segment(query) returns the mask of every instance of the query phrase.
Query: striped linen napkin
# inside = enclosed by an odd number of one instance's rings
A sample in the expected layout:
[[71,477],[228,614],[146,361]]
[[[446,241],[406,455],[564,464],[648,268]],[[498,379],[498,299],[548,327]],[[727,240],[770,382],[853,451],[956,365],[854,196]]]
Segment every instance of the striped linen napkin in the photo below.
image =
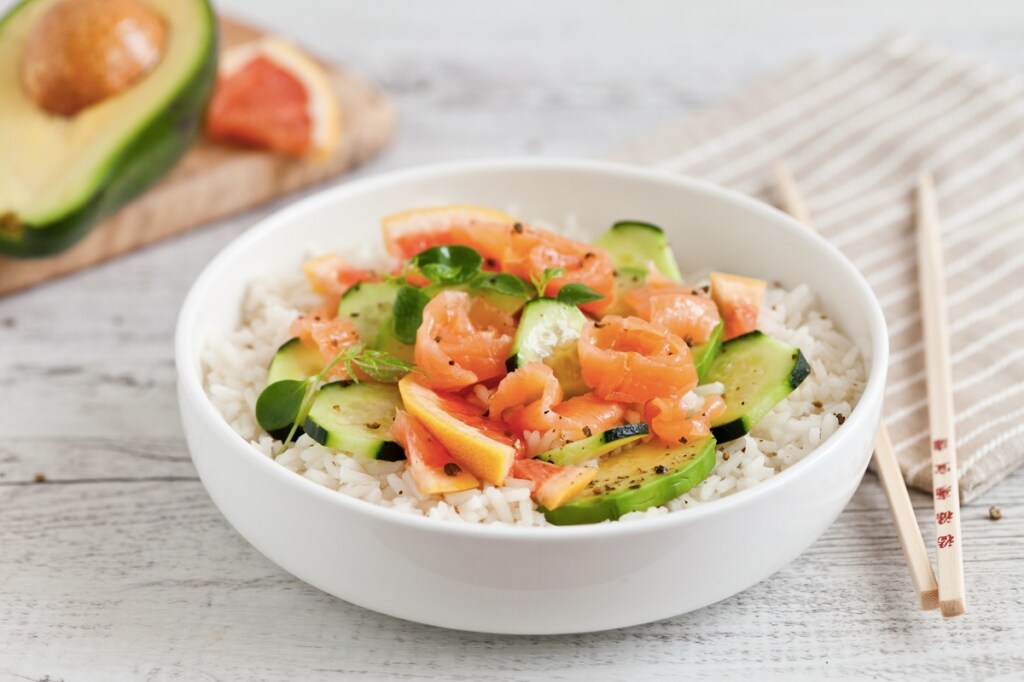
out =
[[792,169],[817,227],[860,268],[885,308],[892,348],[885,417],[906,482],[924,491],[932,489],[921,324],[918,294],[912,199],[918,173],[930,169],[936,178],[946,265],[962,499],[968,502],[1024,462],[1024,82],[993,67],[906,36],[897,35],[839,62],[805,60],[724,103],[668,126],[618,151],[616,158],[704,178],[771,201],[774,197],[773,163],[784,159]]

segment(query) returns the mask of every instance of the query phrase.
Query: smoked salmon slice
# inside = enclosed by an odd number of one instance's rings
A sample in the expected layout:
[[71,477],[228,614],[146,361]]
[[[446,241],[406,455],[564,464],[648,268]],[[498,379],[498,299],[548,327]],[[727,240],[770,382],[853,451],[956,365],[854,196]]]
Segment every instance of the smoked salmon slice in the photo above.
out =
[[463,291],[445,290],[436,295],[424,308],[422,322],[417,332],[415,348],[415,364],[424,373],[424,383],[432,388],[447,390],[459,389],[505,374],[505,361],[509,354],[515,331],[515,323],[511,314],[498,308],[483,297],[473,297]]
[[683,340],[637,317],[607,316],[598,322],[591,321],[583,326],[578,345],[583,380],[599,397],[609,400],[631,403],[643,403],[655,397],[665,397],[690,391],[698,382],[696,370],[688,347]]

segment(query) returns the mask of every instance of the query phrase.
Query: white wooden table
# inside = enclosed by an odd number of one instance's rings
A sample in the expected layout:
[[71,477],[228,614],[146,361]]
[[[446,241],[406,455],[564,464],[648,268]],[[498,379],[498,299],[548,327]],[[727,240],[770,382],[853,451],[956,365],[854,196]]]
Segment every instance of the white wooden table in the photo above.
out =
[[[805,555],[764,583],[705,610],[647,626],[585,636],[501,637],[448,631],[402,622],[348,605],[301,583],[262,557],[227,526],[199,484],[184,445],[175,402],[171,329],[190,282],[219,248],[277,206],[270,206],[62,281],[0,300],[0,680],[43,680],[364,679],[546,680],[728,678],[1024,679],[1024,470],[964,511],[969,613],[949,622],[917,608],[881,491],[870,474],[844,515]],[[474,3],[469,0],[424,3],[222,0],[219,8],[278,29],[382,83],[397,101],[402,121],[401,141],[362,174],[437,160],[498,154],[597,155],[673,115],[706,104],[800,54],[840,54],[894,28],[907,28],[1024,73],[1024,11],[1015,0],[987,4],[958,16],[954,2],[841,3],[730,1],[697,11],[676,3]],[[915,494],[921,525],[928,530],[929,501]],[[1002,521],[987,519],[989,504],[1002,507]]]

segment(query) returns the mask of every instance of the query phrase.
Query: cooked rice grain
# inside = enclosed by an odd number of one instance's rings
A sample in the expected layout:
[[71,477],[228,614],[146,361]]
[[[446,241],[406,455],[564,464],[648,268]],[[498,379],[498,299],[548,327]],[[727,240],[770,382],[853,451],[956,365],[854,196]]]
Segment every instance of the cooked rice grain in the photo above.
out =
[[[864,387],[864,367],[858,349],[818,310],[811,289],[803,284],[791,290],[770,288],[759,320],[762,331],[801,348],[813,371],[803,384],[763,419],[749,435],[718,447],[716,467],[708,478],[686,494],[664,506],[626,515],[621,520],[630,521],[682,510],[750,488],[800,460],[838,429],[841,417],[848,417]],[[323,447],[305,435],[275,459],[278,463],[295,473],[342,494],[403,512],[455,523],[501,523],[525,526],[548,525],[529,497],[530,482],[507,478],[505,485],[445,495],[421,495],[402,462],[384,462],[351,456]],[[285,277],[253,283],[244,302],[240,328],[210,341],[203,354],[205,386],[210,399],[233,429],[267,457],[280,450],[280,444],[262,431],[254,419],[255,402],[266,380],[266,369],[276,349],[287,339],[289,325],[296,316],[320,303],[302,277]],[[527,450],[534,455],[558,444],[554,434],[525,433]],[[717,386],[700,389],[700,395],[721,391]],[[478,398],[487,399],[488,390],[478,387]]]

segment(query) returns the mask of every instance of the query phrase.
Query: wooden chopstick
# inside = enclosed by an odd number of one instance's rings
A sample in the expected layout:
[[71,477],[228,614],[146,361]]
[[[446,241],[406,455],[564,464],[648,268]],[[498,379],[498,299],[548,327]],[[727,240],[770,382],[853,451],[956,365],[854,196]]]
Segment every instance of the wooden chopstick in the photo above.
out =
[[[877,474],[885,493],[914,586],[922,609],[929,610],[939,607],[939,594],[937,582],[903,477],[886,428],[883,423],[879,428],[874,455]],[[792,173],[785,163],[776,163],[774,169],[782,208],[810,228],[814,227],[798,186]]]
[[916,216],[919,283],[924,339],[934,507],[936,522],[936,550],[939,606],[943,616],[949,617],[963,614],[966,607],[963,568],[957,460],[955,438],[951,364],[942,249],[938,227],[937,204],[933,179],[927,173],[918,179]]

